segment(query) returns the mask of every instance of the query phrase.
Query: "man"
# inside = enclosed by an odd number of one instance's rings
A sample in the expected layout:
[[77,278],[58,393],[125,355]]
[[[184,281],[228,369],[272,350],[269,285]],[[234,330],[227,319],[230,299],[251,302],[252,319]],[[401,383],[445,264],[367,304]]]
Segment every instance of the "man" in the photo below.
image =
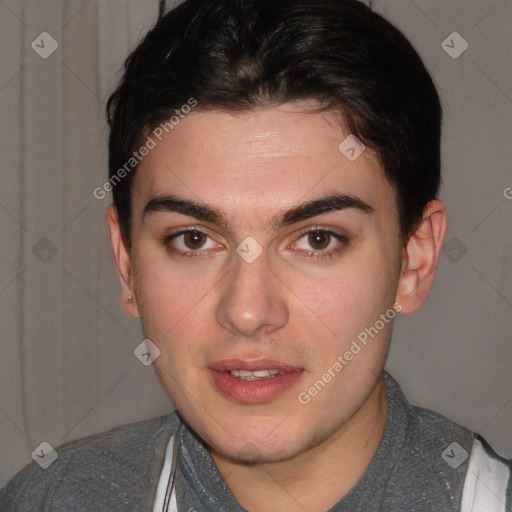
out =
[[1,510],[305,511],[512,511],[511,463],[498,456],[482,438],[434,412],[410,406],[385,366],[395,315],[412,313],[421,306],[431,289],[446,230],[446,208],[439,200],[441,107],[435,87],[419,57],[399,30],[356,0],[188,0],[163,17],[129,57],[122,82],[109,101],[110,143],[110,181],[114,201],[107,214],[125,311],[141,320],[149,356],[178,412],[58,447],[59,459],[45,470],[29,466],[2,491]]

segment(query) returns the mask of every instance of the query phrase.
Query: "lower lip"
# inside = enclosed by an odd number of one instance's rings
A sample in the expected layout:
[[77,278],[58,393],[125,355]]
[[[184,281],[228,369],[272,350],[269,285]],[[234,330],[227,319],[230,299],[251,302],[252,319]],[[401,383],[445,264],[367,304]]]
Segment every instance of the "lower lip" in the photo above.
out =
[[255,380],[241,380],[227,373],[209,369],[211,375],[218,390],[226,396],[238,402],[249,403],[261,403],[270,401],[286,391],[294,385],[302,375],[303,370],[282,373],[270,378]]

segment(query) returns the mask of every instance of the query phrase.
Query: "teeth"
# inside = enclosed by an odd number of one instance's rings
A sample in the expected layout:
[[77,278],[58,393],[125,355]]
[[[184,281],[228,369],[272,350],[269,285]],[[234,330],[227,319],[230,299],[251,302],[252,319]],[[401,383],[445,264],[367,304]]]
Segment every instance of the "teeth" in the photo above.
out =
[[233,370],[228,372],[233,376],[238,378],[242,380],[257,380],[274,377],[276,375],[280,373],[280,371],[275,369],[267,369],[263,370],[254,371],[240,370]]

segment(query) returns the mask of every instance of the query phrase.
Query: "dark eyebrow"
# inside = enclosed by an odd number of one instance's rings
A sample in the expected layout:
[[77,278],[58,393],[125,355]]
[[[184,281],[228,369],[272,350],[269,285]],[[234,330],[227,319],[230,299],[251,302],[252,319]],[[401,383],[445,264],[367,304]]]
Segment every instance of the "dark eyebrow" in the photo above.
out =
[[143,220],[151,213],[156,212],[174,212],[193,217],[201,221],[209,222],[215,224],[228,228],[228,221],[220,210],[201,202],[186,199],[171,195],[155,196],[149,200],[143,210],[142,216]]
[[363,213],[371,213],[375,210],[369,205],[360,199],[354,196],[341,194],[334,194],[314,200],[304,203],[284,212],[270,223],[273,229],[277,229],[283,226],[287,226],[316,216],[321,214],[338,211],[351,208],[358,210]]
[[[371,213],[375,211],[372,207],[355,196],[340,194],[332,194],[325,197],[306,202],[280,213],[269,222],[269,227],[274,230],[303,221],[321,214],[352,208],[364,213]],[[150,199],[143,210],[143,219],[153,212],[174,212],[193,217],[199,220],[219,225],[230,231],[229,223],[222,211],[218,209],[201,202],[186,199],[171,195],[162,195]]]

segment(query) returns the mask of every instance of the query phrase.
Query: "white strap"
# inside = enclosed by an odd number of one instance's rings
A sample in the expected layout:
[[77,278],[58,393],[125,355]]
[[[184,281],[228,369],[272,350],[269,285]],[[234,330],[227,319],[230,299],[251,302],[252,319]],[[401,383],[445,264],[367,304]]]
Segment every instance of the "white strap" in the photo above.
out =
[[463,489],[461,509],[461,512],[505,512],[506,494],[508,482],[511,476],[509,467],[497,459],[489,455],[485,450],[481,442],[475,438],[474,440]]
[[[160,476],[158,484],[153,508],[153,512],[162,512],[164,503],[165,495],[172,465],[173,455],[173,450],[174,434],[168,442],[166,450],[164,464]],[[178,512],[176,497],[176,490],[174,486],[171,496],[169,507],[169,512]]]

